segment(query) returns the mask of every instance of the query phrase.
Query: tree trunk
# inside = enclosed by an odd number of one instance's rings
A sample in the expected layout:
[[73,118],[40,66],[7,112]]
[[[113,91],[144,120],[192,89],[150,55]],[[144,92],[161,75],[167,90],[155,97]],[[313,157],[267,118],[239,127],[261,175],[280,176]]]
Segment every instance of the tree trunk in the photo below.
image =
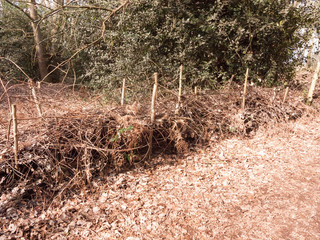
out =
[[42,81],[47,80],[45,81],[50,81],[50,77],[46,75],[48,75],[48,65],[47,60],[45,57],[45,48],[44,46],[40,28],[38,20],[38,17],[36,8],[36,4],[35,0],[29,0],[29,5],[30,17],[31,17],[33,21],[31,23],[34,35],[34,40],[36,49],[36,53],[41,79]]
[[[56,50],[57,39],[56,41],[57,36],[56,35],[59,29],[60,21],[60,12],[56,12],[52,17],[51,28],[51,41],[52,45],[51,50],[51,55],[55,56],[57,48]],[[52,8],[57,9],[63,6],[64,4],[64,0],[57,0],[53,2],[54,7]]]

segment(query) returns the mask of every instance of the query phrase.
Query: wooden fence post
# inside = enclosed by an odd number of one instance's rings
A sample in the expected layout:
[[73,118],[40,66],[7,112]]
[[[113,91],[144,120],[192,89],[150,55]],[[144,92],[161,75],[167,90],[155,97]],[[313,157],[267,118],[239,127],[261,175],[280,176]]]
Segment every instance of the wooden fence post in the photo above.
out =
[[[7,90],[6,86],[4,84],[2,79],[1,78],[0,76],[0,82],[4,90],[5,95],[6,93],[8,104],[8,108],[10,112],[10,108],[11,110],[12,108],[10,97]],[[10,133],[11,129],[12,117],[11,117],[8,125],[7,136],[7,144],[6,142],[7,146],[9,143]],[[11,115],[12,115],[11,111],[10,114]]]
[[154,123],[155,113],[155,106],[157,94],[158,82],[158,73],[155,73],[154,76],[155,82],[153,87],[153,91],[151,105],[151,121],[152,125]]
[[230,88],[232,84],[233,80],[235,76],[234,74],[233,74],[230,79],[229,81],[228,88]]
[[182,86],[183,70],[183,65],[180,66],[179,82],[179,88],[178,103],[178,107],[180,106],[182,91]]
[[284,104],[288,95],[289,89],[289,87],[286,87],[286,88],[283,100],[282,104]]
[[126,82],[126,78],[124,78],[123,81],[122,89],[121,102],[121,106],[123,106],[125,101],[125,92]]
[[17,168],[18,164],[18,133],[17,123],[16,110],[16,106],[14,103],[12,106],[12,116],[13,126],[14,142],[14,148],[15,164],[15,168]]
[[158,84],[158,73],[155,73],[154,76],[155,82],[153,87],[153,91],[151,105],[151,128],[149,136],[148,144],[149,146],[148,153],[148,157],[150,160],[152,153],[152,144],[153,132],[153,128],[155,117],[155,108],[157,92]]
[[318,79],[318,75],[320,70],[320,59],[318,59],[317,64],[317,66],[314,74],[313,77],[311,85],[309,91],[307,98],[307,104],[308,104],[312,105],[311,104],[313,100],[313,94],[315,89],[316,83]]
[[247,84],[249,72],[249,68],[247,68],[245,78],[244,89],[243,94],[242,109],[243,111],[245,108],[246,93],[247,91]]
[[40,105],[36,92],[33,81],[31,80],[33,79],[29,79],[29,86],[31,90],[34,101],[35,102],[39,117],[42,117],[43,114],[42,113],[41,105]]
[[179,81],[179,87],[178,98],[178,102],[176,106],[175,113],[176,114],[178,114],[180,107],[181,100],[182,90],[182,86],[183,70],[183,65],[180,66]]

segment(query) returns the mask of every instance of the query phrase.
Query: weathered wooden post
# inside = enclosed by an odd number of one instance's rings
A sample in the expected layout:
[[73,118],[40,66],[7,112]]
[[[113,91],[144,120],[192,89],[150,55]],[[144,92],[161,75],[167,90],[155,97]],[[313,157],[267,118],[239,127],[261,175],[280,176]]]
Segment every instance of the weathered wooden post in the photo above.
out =
[[320,59],[318,58],[317,62],[317,66],[314,74],[313,77],[311,85],[309,91],[307,98],[307,104],[311,105],[313,100],[313,95],[315,88],[318,78],[318,76],[320,69]]
[[178,114],[180,107],[181,100],[182,90],[182,86],[183,70],[183,65],[180,66],[179,81],[179,88],[178,97],[178,101],[176,105],[175,114]]
[[249,68],[248,67],[246,71],[245,80],[243,94],[242,109],[243,111],[245,108],[246,93],[247,91],[247,84],[249,72]]
[[286,88],[283,100],[282,104],[284,104],[288,95],[289,89],[289,87],[286,87]]
[[233,74],[230,79],[228,85],[229,90],[232,85],[233,80],[235,76],[234,74]]
[[148,154],[148,158],[150,159],[152,154],[152,144],[153,132],[153,128],[155,117],[155,108],[157,92],[158,84],[158,73],[155,73],[154,76],[155,82],[153,87],[153,91],[151,105],[151,128],[149,136],[148,144],[149,144]]
[[126,82],[126,78],[124,78],[123,81],[122,89],[121,102],[121,106],[123,106],[125,101],[125,92]]
[[13,127],[14,143],[14,147],[13,151],[14,149],[15,163],[15,168],[19,167],[18,166],[18,148],[19,150],[18,143],[18,132],[17,121],[16,110],[16,106],[14,103],[12,106],[12,115]]
[[31,90],[31,91],[34,101],[35,102],[39,117],[42,117],[43,113],[42,115],[42,111],[40,103],[37,96],[33,81],[31,80],[33,79],[29,79],[28,84],[29,82],[29,87]]
[[178,102],[178,106],[180,106],[182,91],[182,86],[183,70],[183,65],[180,66],[179,82],[179,89]]

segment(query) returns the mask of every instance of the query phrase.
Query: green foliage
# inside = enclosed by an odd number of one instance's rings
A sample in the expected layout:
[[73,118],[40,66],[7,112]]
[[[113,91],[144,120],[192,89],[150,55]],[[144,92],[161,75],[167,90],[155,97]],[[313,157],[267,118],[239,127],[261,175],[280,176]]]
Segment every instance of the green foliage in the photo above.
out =
[[119,130],[116,135],[116,136],[111,139],[111,142],[115,142],[119,140],[124,133],[124,132],[128,131],[132,131],[133,130],[133,126],[128,126],[130,127],[124,128],[119,129]]
[[[47,42],[47,50],[53,65],[70,58],[76,52],[70,63],[59,68],[70,77],[76,77],[78,82],[87,83],[95,89],[119,89],[123,77],[127,78],[132,85],[142,92],[150,85],[153,72],[160,72],[160,83],[171,89],[177,84],[179,64],[185,65],[184,76],[189,86],[215,87],[226,82],[234,73],[236,81],[242,81],[246,67],[250,68],[250,81],[269,86],[281,83],[283,79],[291,79],[294,68],[299,63],[301,55],[296,53],[310,37],[310,31],[300,31],[307,26],[317,27],[317,8],[302,0],[298,8],[289,1],[251,0],[240,1],[235,0],[134,0],[106,21],[110,12],[104,9],[74,8],[62,8],[55,19],[47,17],[42,20],[40,25]],[[7,6],[0,17],[1,24],[0,35],[0,56],[10,56],[31,73],[35,69],[30,22],[23,14],[13,7]],[[118,0],[105,1],[93,0],[89,4],[96,7],[115,9],[119,4]],[[48,14],[48,9],[38,6],[39,15]],[[72,5],[88,5],[87,1],[74,1]],[[6,32],[10,29],[22,29],[27,35],[19,31]],[[52,36],[52,29],[57,32]],[[104,22],[105,29],[101,30]]]
[[83,69],[89,69],[82,77],[88,80],[95,86],[119,86],[121,78],[125,76],[131,79],[135,84],[143,83],[155,71],[160,73],[160,81],[168,87],[172,87],[172,79],[177,77],[179,64],[184,64],[186,81],[190,85],[215,86],[225,82],[230,79],[232,74],[236,74],[236,79],[242,80],[246,67],[250,68],[252,82],[259,78],[264,80],[258,84],[271,85],[278,84],[283,79],[290,79],[297,61],[293,52],[301,45],[304,35],[298,34],[302,26],[304,12],[294,7],[286,1],[251,0],[243,1],[232,0],[226,1],[202,1],[196,0],[182,1],[168,0],[164,1],[156,0],[139,0],[131,3],[123,14],[119,14],[108,27],[105,33],[105,40],[93,49],[88,50],[84,56],[90,60],[85,62]]
[[[27,74],[34,75],[35,73],[34,69],[35,63],[33,60],[33,39],[32,30],[28,20],[25,16],[21,15],[18,10],[8,5],[7,3],[3,2],[2,7],[0,10],[0,57],[5,57],[10,59],[22,67]],[[7,61],[1,61],[1,73],[10,78],[17,78],[21,77],[21,73],[11,64]]]

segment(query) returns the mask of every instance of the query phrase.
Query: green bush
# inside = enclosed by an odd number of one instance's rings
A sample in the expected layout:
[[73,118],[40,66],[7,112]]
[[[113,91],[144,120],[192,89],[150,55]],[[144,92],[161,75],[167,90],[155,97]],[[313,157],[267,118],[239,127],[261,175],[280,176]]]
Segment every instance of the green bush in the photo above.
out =
[[[86,60],[80,59],[84,69],[89,69],[81,76],[95,86],[119,86],[119,81],[125,76],[130,78],[136,84],[143,83],[155,72],[159,72],[162,83],[170,87],[174,78],[178,76],[178,66],[184,63],[186,80],[189,85],[214,86],[222,84],[231,78],[234,73],[237,80],[242,80],[247,66],[251,71],[251,80],[263,85],[272,85],[280,83],[282,79],[290,79],[297,61],[294,51],[301,45],[304,36],[297,33],[302,26],[303,12],[299,8],[295,8],[287,1],[250,0],[244,1],[233,0],[225,1],[209,1],[191,0],[187,1],[165,0],[138,0],[131,3],[123,14],[118,14],[109,25],[105,35],[105,40],[82,55]],[[262,83],[256,79],[263,79]]]
[[[249,0],[243,1],[229,0],[136,0],[131,2],[106,22],[106,28],[100,41],[81,51],[72,59],[71,64],[62,66],[61,69],[66,71],[69,67],[75,70],[67,72],[71,78],[76,73],[78,82],[87,83],[95,89],[101,88],[112,89],[120,87],[123,76],[127,77],[132,85],[143,91],[146,86],[152,85],[151,77],[154,72],[158,72],[160,77],[160,83],[170,88],[177,84],[178,68],[182,63],[185,67],[184,75],[188,86],[215,87],[226,82],[235,74],[235,81],[242,81],[247,66],[250,70],[250,80],[259,84],[270,85],[280,84],[284,78],[288,82],[293,75],[295,66],[299,63],[299,56],[296,52],[309,36],[308,31],[302,32],[301,28],[312,25],[316,18],[315,8],[294,7],[291,1]],[[44,36],[50,36],[50,32],[53,27],[57,30],[56,36],[46,38],[48,49],[55,47],[55,55],[50,57],[57,62],[68,59],[73,53],[100,38],[102,24],[109,12],[102,9],[70,9],[66,8],[59,12],[59,20],[52,25],[49,18],[45,18],[41,23],[41,28]],[[33,50],[28,22],[22,15],[12,22],[19,13],[7,11],[7,18],[1,15],[1,23],[8,28],[27,29],[28,37],[14,32],[9,34],[1,29],[0,41],[7,44],[0,47],[0,55],[11,55],[21,64],[32,63],[26,67],[31,73],[34,65],[30,60],[33,56]],[[89,3],[97,7],[114,8],[120,4],[118,0],[106,1],[94,0]],[[39,11],[42,15],[46,11],[39,6]],[[71,4],[84,4],[80,1]]]
[[[8,58],[16,63],[28,74],[32,76],[36,74],[36,69],[35,67],[36,63],[33,58],[33,37],[31,27],[26,17],[21,15],[17,10],[11,7],[6,4],[3,4],[0,10],[0,57],[4,57]],[[1,60],[1,68],[0,72],[8,79],[21,79],[21,72],[16,68],[7,60]]]

